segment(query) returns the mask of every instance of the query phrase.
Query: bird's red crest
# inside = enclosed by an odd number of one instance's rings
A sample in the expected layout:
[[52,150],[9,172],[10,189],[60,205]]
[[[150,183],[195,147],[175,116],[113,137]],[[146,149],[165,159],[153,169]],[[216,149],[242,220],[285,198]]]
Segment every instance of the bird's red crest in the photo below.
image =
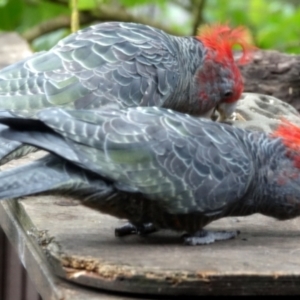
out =
[[244,64],[250,61],[252,57],[253,50],[257,49],[252,43],[251,35],[247,28],[241,26],[234,29],[232,29],[227,25],[223,25],[217,24],[212,26],[206,25],[201,27],[198,32],[197,38],[202,41],[205,46],[214,50],[216,54],[216,61],[222,62],[225,58],[233,61],[232,47],[235,45],[240,45],[243,53],[241,58],[236,62],[240,64]]
[[300,168],[300,127],[292,123],[285,119],[284,120],[283,118],[281,123],[271,136],[276,137],[277,137],[281,138],[285,146],[290,150],[289,153],[293,154],[293,158],[297,167]]

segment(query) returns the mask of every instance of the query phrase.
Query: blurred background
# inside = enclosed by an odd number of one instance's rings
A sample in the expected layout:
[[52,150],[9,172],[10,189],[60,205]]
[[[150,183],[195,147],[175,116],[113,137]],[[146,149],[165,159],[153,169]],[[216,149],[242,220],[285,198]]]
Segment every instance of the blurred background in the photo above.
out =
[[165,0],[0,0],[0,31],[18,31],[29,43],[34,51],[49,49],[59,40],[70,33],[70,20],[72,3],[77,3],[79,12],[80,26],[84,27],[96,22],[118,20],[148,24],[165,30],[176,35],[195,35],[198,26],[204,23],[227,22],[231,25],[245,25],[251,30],[256,45],[263,49],[274,49],[289,53],[300,53],[300,0],[248,0],[244,1],[238,0],[175,0],[171,1]]

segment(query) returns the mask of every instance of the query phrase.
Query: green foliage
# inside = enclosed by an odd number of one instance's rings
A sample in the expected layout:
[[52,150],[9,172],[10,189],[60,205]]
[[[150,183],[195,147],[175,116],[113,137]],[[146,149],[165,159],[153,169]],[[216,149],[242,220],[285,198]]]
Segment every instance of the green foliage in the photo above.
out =
[[150,5],[148,4],[154,5],[158,5],[162,6],[166,4],[167,2],[171,2],[172,1],[162,0],[151,0],[153,1],[145,0],[119,0],[120,4],[121,4],[127,7],[131,7],[145,5]]
[[96,0],[78,0],[78,9],[81,10],[92,10],[96,8],[102,1]]
[[[4,5],[0,5],[0,23],[0,30],[15,30],[21,32],[46,20],[57,16],[63,14],[69,14],[69,9],[67,6],[63,6],[58,3],[53,3],[48,1],[40,0],[31,1],[17,0],[9,0]],[[0,4],[2,3],[1,1],[6,2],[4,0],[0,0]]]
[[[206,0],[202,16],[204,21],[208,23],[221,22],[229,22],[232,26],[243,25],[248,27],[253,34],[255,41],[259,48],[268,49],[277,49],[284,52],[300,53],[300,28],[299,24],[300,16],[300,0],[249,0],[245,1],[237,0]],[[79,11],[90,12],[92,16],[97,16],[97,10],[99,6],[104,5],[114,10],[125,11],[134,15],[138,21],[140,17],[148,19],[183,34],[191,34],[194,22],[195,10],[189,8],[202,0],[179,0],[175,1],[167,0],[78,0],[78,7]],[[69,0],[0,0],[0,30],[11,31],[17,31],[22,34],[48,20],[54,19],[62,15],[70,15],[70,11]],[[67,34],[69,33],[68,28],[63,28],[43,35],[35,39],[32,44],[35,50],[47,49]]]
[[3,30],[13,30],[18,27],[19,24],[25,7],[24,2],[21,0],[15,0],[5,1],[1,0],[0,13],[0,29]]
[[3,6],[5,6],[7,4],[8,0],[0,0],[0,7]]
[[63,28],[41,36],[35,39],[34,40],[32,43],[32,48],[36,51],[41,51],[47,49],[49,49],[54,45],[58,43],[58,41],[65,37],[72,32],[68,29]]
[[276,49],[280,51],[294,53],[300,53],[300,29],[299,25],[300,15],[300,0],[298,5],[293,5],[293,1],[271,0],[273,1],[263,0],[249,0],[245,1],[235,0],[226,1],[218,0],[209,0],[205,10],[205,16],[207,21],[212,22],[218,21],[223,22],[229,21],[233,26],[244,25],[250,29],[254,37],[257,47],[264,49]]

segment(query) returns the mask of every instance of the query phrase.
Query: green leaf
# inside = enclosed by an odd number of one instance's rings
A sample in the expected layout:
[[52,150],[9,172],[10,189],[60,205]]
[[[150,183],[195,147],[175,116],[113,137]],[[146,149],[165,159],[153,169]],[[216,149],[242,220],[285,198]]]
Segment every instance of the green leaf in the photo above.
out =
[[98,0],[78,0],[78,10],[91,10],[97,7],[100,1]]
[[0,6],[0,29],[8,31],[13,30],[17,27],[22,17],[24,6],[24,2],[21,0],[10,0],[4,6]]
[[3,6],[5,6],[8,2],[8,0],[0,0],[0,7]]
[[57,17],[61,15],[69,15],[70,11],[69,7],[56,3],[52,3],[48,1],[44,0],[39,0],[35,3],[26,5],[23,9],[23,15],[18,28],[16,29],[20,32],[23,32],[33,26],[35,26],[44,21]]
[[70,34],[70,30],[68,29],[61,29],[57,30],[47,34],[45,34],[35,39],[32,44],[32,48],[36,51],[48,50],[58,43],[59,39],[60,40],[69,34]]
[[169,1],[161,0],[151,0],[153,1],[145,0],[119,0],[119,2],[123,5],[127,7],[139,6],[148,4],[150,5],[157,4],[162,5],[166,2],[168,2]]

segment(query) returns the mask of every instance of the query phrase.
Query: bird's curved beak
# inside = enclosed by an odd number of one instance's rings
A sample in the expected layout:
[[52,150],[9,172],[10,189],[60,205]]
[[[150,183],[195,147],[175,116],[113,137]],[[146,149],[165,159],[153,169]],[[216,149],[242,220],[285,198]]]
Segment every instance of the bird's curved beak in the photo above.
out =
[[231,118],[235,111],[237,106],[237,102],[229,103],[224,103],[224,102],[217,105],[216,110],[218,111],[219,115],[219,116],[217,119],[218,122],[222,122],[226,120]]

